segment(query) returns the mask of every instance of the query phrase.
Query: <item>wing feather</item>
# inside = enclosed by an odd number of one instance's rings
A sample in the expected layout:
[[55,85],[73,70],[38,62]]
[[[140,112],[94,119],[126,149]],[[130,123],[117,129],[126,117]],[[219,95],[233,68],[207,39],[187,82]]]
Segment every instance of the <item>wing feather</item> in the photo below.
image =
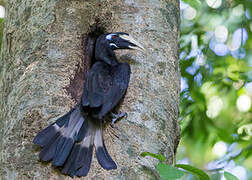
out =
[[112,83],[112,79],[110,73],[110,69],[108,65],[104,63],[100,62],[98,62],[94,64],[89,72],[88,72],[85,85],[83,91],[82,101],[82,105],[85,106],[89,105],[91,107],[100,107],[103,103],[104,96],[108,90],[111,83]]
[[98,114],[99,119],[101,119],[110,111],[116,106],[126,92],[129,83],[130,75],[130,68],[129,64],[125,63],[120,63],[115,66],[109,66],[103,62],[96,62],[92,67],[87,77],[83,92],[82,101],[82,105],[85,106],[89,105],[91,107],[99,107],[101,108]]

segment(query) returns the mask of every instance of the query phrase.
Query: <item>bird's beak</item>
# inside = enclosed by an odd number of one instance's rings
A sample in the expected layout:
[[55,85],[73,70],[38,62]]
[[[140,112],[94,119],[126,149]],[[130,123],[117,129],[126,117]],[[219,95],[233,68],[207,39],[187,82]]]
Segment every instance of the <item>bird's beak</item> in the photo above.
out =
[[130,46],[132,45],[128,46],[130,49],[134,49],[142,51],[146,51],[144,47],[138,42],[133,38],[131,36],[124,34],[123,35],[119,35],[120,37],[121,38],[131,43],[137,45],[135,46]]

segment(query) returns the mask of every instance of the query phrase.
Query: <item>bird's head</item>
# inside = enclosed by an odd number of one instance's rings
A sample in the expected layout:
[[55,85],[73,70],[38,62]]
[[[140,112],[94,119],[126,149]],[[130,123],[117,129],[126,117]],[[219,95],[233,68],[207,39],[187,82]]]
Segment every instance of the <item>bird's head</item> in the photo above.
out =
[[107,41],[109,45],[112,50],[121,49],[129,49],[144,50],[143,46],[138,42],[126,33],[122,32],[118,32],[116,33],[112,33],[108,34],[105,36],[106,40]]
[[95,56],[97,60],[102,60],[111,65],[117,62],[117,60],[113,51],[119,49],[133,49],[140,50],[144,51],[145,50],[143,46],[126,33],[122,32],[115,32],[117,33],[112,33],[104,34],[99,37],[96,42]]

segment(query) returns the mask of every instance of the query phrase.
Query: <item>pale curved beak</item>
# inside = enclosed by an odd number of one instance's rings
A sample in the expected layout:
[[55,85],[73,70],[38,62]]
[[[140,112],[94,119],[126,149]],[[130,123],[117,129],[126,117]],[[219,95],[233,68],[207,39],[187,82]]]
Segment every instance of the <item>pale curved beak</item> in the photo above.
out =
[[119,37],[125,40],[130,42],[131,43],[137,45],[135,46],[127,46],[131,49],[135,49],[137,50],[144,51],[145,53],[146,50],[143,46],[132,37],[128,35],[124,35],[126,34],[122,35],[118,35],[121,36]]

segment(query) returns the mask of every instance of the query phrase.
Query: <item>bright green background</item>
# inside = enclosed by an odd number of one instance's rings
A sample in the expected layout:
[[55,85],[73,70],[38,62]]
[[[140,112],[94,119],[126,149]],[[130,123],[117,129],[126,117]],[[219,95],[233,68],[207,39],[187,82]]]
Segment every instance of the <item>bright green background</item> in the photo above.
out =
[[[236,107],[237,100],[240,95],[245,95],[250,96],[250,101],[252,96],[244,86],[252,80],[252,74],[251,70],[252,60],[252,31],[252,25],[251,18],[246,17],[246,13],[252,17],[252,1],[248,0],[222,0],[221,6],[216,9],[209,7],[205,1],[193,0],[184,0],[183,2],[188,4],[196,10],[197,14],[194,19],[188,20],[184,18],[184,14],[185,10],[181,10],[181,27],[180,50],[180,65],[182,77],[187,86],[181,93],[180,118],[179,118],[182,131],[182,138],[177,154],[178,160],[184,160],[180,162],[189,162],[189,164],[202,169],[211,175],[214,175],[213,179],[220,179],[218,173],[222,173],[222,171],[209,171],[207,164],[216,160],[229,163],[234,163],[234,167],[241,166],[246,168],[248,179],[252,179],[251,173],[252,167],[252,113],[251,109],[246,112],[240,112]],[[219,25],[224,25],[228,30],[228,38],[224,45],[232,40],[233,33],[239,28],[244,28],[248,34],[248,38],[238,50],[241,53],[246,51],[246,56],[239,59],[234,57],[229,53],[224,56],[218,56],[209,47],[210,40],[214,37],[215,28]],[[222,108],[217,116],[213,118],[207,117],[207,111],[213,96],[220,98],[222,102]],[[215,144],[220,141],[224,142],[228,150],[224,156],[218,158],[212,151]],[[242,14],[238,16],[233,13],[233,9],[237,7],[244,10]],[[197,58],[204,57],[205,61],[202,65],[197,65]],[[247,132],[238,133],[238,129],[242,127],[246,128]],[[187,57],[191,51],[196,51],[195,55],[190,58]],[[239,155],[234,154],[240,150],[243,150]],[[196,41],[192,45],[192,36]],[[222,165],[223,169],[228,165]]]

